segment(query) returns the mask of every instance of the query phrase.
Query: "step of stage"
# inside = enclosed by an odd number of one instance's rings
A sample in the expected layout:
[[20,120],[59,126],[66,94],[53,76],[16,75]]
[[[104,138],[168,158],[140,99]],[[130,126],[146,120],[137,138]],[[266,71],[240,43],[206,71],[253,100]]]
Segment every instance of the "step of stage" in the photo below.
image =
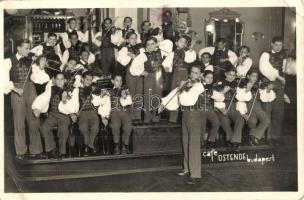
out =
[[[160,123],[148,125],[138,124],[134,126],[132,137],[132,143],[133,149],[132,154],[122,155],[105,155],[85,157],[80,157],[64,158],[61,160],[50,159],[38,160],[22,159],[24,160],[13,159],[10,166],[6,166],[10,174],[20,181],[35,181],[79,178],[133,173],[177,168],[181,169],[183,160],[181,130],[180,125],[176,124],[171,124],[161,121]],[[269,146],[257,146],[255,147],[243,146],[237,151],[226,148],[218,148],[213,151],[202,149],[202,163],[206,164],[235,162],[271,162],[275,156],[275,150]]]
[[[182,165],[183,156],[181,152],[154,152],[152,153],[148,153],[121,155],[108,155],[87,157],[69,158],[65,158],[61,160],[49,159],[51,160],[21,160],[15,159],[14,163],[15,167],[15,174],[17,179],[24,181],[34,181],[51,180],[77,178],[104,176],[142,172],[170,169],[181,169]],[[276,153],[272,147],[266,146],[261,146],[255,147],[243,146],[238,151],[222,148],[212,151],[206,149],[202,149],[202,163],[208,165],[233,162],[254,163],[260,162],[261,164],[275,161]]]

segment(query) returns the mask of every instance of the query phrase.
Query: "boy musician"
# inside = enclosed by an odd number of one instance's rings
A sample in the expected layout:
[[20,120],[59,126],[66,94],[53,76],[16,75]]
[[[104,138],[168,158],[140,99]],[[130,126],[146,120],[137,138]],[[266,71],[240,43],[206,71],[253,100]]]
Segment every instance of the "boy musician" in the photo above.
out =
[[182,117],[182,134],[184,157],[183,165],[184,171],[177,175],[184,176],[190,174],[190,180],[187,184],[196,184],[200,182],[201,176],[201,145],[200,141],[202,124],[201,117],[199,102],[200,94],[204,92],[204,87],[200,80],[201,70],[200,66],[195,65],[191,67],[190,79],[181,81],[180,85],[175,89],[166,97],[162,98],[162,102],[159,111],[163,109],[164,107],[168,109],[177,109],[180,105],[183,112]]
[[211,63],[214,67],[214,77],[216,83],[218,80],[222,80],[225,78],[225,74],[227,63],[231,63],[234,67],[237,62],[238,58],[236,54],[232,51],[227,48],[226,44],[226,40],[223,38],[218,38],[216,42],[216,43],[215,47],[208,47],[204,48],[199,51],[199,58],[205,52],[212,54]]
[[212,55],[210,53],[206,52],[205,52],[201,54],[200,60],[202,65],[201,70],[202,74],[204,71],[208,71],[207,70],[212,72],[214,71],[214,67],[213,66],[210,62],[211,62]]
[[100,49],[100,57],[99,59],[101,63],[100,64],[102,68],[103,76],[108,77],[112,74],[110,73],[116,72],[116,67],[115,52],[116,50],[121,44],[124,40],[123,38],[122,31],[114,26],[111,18],[106,18],[103,20],[102,27],[102,31],[95,34],[94,38],[94,42]]
[[122,34],[124,39],[126,40],[126,37],[128,33],[133,32],[137,35],[137,43],[141,43],[140,35],[139,34],[136,30],[132,29],[132,23],[133,19],[131,17],[127,16],[128,17],[125,17],[123,21],[123,25]]
[[[4,89],[4,93],[7,94],[11,93],[11,103],[13,112],[14,132],[14,139],[16,154],[16,158],[23,159],[29,148],[29,152],[32,157],[41,158],[42,148],[40,133],[39,132],[40,120],[34,117],[31,108],[32,103],[36,97],[36,91],[33,83],[30,78],[31,66],[33,62],[31,58],[28,57],[29,52],[30,44],[29,40],[24,39],[20,39],[16,41],[17,53],[9,58],[4,60]],[[30,141],[28,148],[26,142],[25,127],[25,121],[26,119],[29,129]]]
[[47,61],[50,68],[54,68],[55,70],[49,69],[45,69],[46,71],[50,76],[51,79],[56,73],[56,69],[57,70],[59,70],[62,62],[62,52],[61,52],[59,44],[57,44],[57,36],[55,33],[49,32],[48,35],[48,39],[46,43],[43,43],[33,48],[31,51],[33,53],[37,56],[41,56],[42,55],[46,56]]
[[[160,119],[156,112],[160,102],[160,98],[162,95],[163,81],[162,70],[162,66],[163,58],[164,54],[161,48],[157,48],[157,39],[154,37],[152,37],[147,40],[146,45],[146,52],[139,54],[133,61],[131,65],[130,70],[131,75],[136,76],[144,76],[144,123],[148,124],[152,122],[159,122]],[[172,49],[172,44],[170,40],[171,46]]]
[[89,59],[90,53],[87,51],[83,49],[80,51],[79,60],[77,64],[76,68],[82,67],[83,68],[87,71],[92,71],[94,68],[95,70],[95,68],[93,63],[89,63]]
[[206,70],[205,70],[203,74],[203,78],[202,79],[205,90],[201,95],[200,98],[201,118],[202,122],[202,135],[203,137],[206,131],[207,121],[208,120],[211,124],[211,128],[208,137],[207,147],[210,148],[215,148],[215,142],[218,132],[220,126],[220,122],[216,113],[214,110],[214,99],[216,99],[214,94],[212,82],[213,82],[213,75],[212,71]]
[[[173,74],[171,84],[171,90],[172,90],[178,86],[182,80],[186,80],[188,77],[189,70],[190,66],[189,64],[194,62],[196,59],[196,52],[193,50],[189,49],[189,48],[191,44],[191,39],[189,36],[185,35],[181,35],[178,39],[177,37],[176,46],[177,48],[172,53],[167,56],[162,64],[166,72],[172,72]],[[174,112],[170,112],[169,121],[169,122],[173,123],[177,123],[178,117],[178,111],[172,111]]]
[[151,22],[150,22],[146,20],[142,22],[141,27],[141,31],[140,36],[141,42],[144,46],[145,44],[147,39],[149,38],[150,34],[151,26]]
[[88,41],[88,37],[83,33],[81,31],[77,30],[77,20],[75,18],[71,18],[67,20],[68,30],[64,32],[59,34],[62,39],[63,45],[62,50],[67,49],[71,47],[71,42],[70,40],[71,34],[77,34],[81,42],[86,42]]
[[84,143],[85,147],[84,152],[84,156],[88,156],[97,152],[96,151],[94,144],[95,139],[99,131],[99,119],[97,109],[93,104],[92,102],[94,94],[93,94],[95,89],[92,85],[93,76],[91,72],[87,71],[82,74],[82,79],[83,85],[84,86],[79,88],[79,103],[81,110],[79,114],[78,115],[78,123],[79,129],[84,138]]
[[286,64],[286,56],[283,50],[283,38],[276,36],[272,38],[271,46],[272,48],[270,52],[265,52],[261,55],[259,64],[259,68],[261,72],[266,78],[269,81],[271,81],[274,87],[274,91],[276,96],[275,100],[271,103],[271,107],[268,112],[270,115],[271,120],[270,131],[270,137],[272,143],[276,144],[280,138],[281,134],[284,114],[284,92],[285,78],[284,76]]
[[245,78],[247,73],[251,68],[252,64],[252,60],[249,56],[250,52],[250,48],[247,46],[241,46],[239,51],[238,53],[239,55],[236,67],[237,71],[237,76],[240,77]]
[[[32,108],[35,115],[38,118],[40,114],[48,112],[48,116],[42,125],[40,129],[45,141],[45,150],[47,154],[48,158],[61,158],[65,156],[66,152],[66,145],[69,134],[69,126],[71,122],[70,114],[78,112],[79,104],[72,104],[65,89],[65,79],[64,74],[60,72],[56,74],[54,81],[54,85],[50,87],[43,93],[37,97],[33,103]],[[58,126],[57,134],[59,141],[59,150],[57,149],[55,141],[53,134],[53,127]],[[78,96],[78,90],[74,90],[72,94],[72,100],[74,103],[74,98]],[[75,99],[78,100],[78,98]]]
[[265,131],[268,127],[270,123],[270,119],[266,113],[262,108],[261,102],[260,99],[260,86],[258,82],[258,79],[259,73],[258,69],[253,68],[248,71],[247,76],[247,82],[249,82],[251,87],[252,98],[247,103],[247,112],[244,116],[244,117],[248,124],[249,128],[249,144],[252,146],[258,145],[260,143],[260,139],[264,136],[265,132]]
[[50,77],[46,70],[48,66],[47,59],[45,55],[40,55],[32,66],[32,70],[31,77],[30,77],[34,84],[36,89],[36,94],[39,95],[45,91],[46,86],[50,80]]
[[126,46],[121,48],[121,49],[118,53],[117,60],[125,69],[126,67],[126,72],[125,79],[127,87],[130,89],[130,93],[133,98],[137,98],[134,101],[132,112],[131,112],[133,121],[134,120],[141,120],[142,99],[140,99],[143,92],[143,78],[140,76],[135,76],[131,75],[130,70],[131,63],[132,63],[134,58],[145,51],[141,44],[137,43],[137,36],[135,32],[131,32],[126,35],[127,42]]
[[[225,101],[225,108],[219,110],[219,115],[218,115],[220,119],[221,125],[226,134],[226,141],[228,142],[228,146],[231,146],[236,149],[240,146],[242,135],[242,131],[244,124],[244,120],[242,116],[239,111],[236,110],[236,105],[237,99],[235,98],[236,92],[237,86],[238,88],[238,83],[236,79],[236,70],[232,65],[228,66],[227,67],[225,74],[226,78],[223,82],[222,84],[224,88],[223,92],[225,97],[224,103]],[[233,130],[231,126],[231,121],[233,121],[234,125]]]
[[78,34],[74,32],[73,32],[69,35],[69,39],[71,44],[69,48],[68,48],[64,51],[62,61],[63,65],[66,64],[69,59],[70,58],[77,59],[75,60],[79,61],[79,56],[81,51],[82,45],[78,38]]
[[[120,75],[114,75],[112,82],[114,86],[110,93],[111,99],[111,115],[110,115],[112,132],[114,139],[114,153],[115,155],[120,154],[125,154],[129,153],[129,138],[132,130],[132,126],[131,119],[129,113],[128,106],[132,105],[132,99],[128,91],[128,89],[122,86],[122,76]],[[122,139],[122,143],[121,152],[120,150],[120,138]],[[120,130],[122,127],[122,137],[120,137],[121,132]]]

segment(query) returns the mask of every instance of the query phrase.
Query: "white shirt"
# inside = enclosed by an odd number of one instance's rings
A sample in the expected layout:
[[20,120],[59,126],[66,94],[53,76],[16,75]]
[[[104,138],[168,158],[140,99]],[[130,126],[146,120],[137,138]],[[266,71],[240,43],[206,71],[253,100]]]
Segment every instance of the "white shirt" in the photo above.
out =
[[248,57],[242,62],[244,63],[237,65],[237,75],[241,77],[245,77],[247,73],[250,69],[252,65],[252,59]]
[[[39,45],[37,46],[32,49],[31,48],[31,52],[35,54],[35,56],[39,56],[43,54],[43,45]],[[62,62],[62,54],[59,44],[58,43],[55,47],[54,45],[54,49],[58,48],[57,49],[58,55],[61,62]],[[50,44],[48,43],[46,43],[46,46],[50,46]]]
[[[273,67],[269,61],[270,55],[268,52],[265,52],[261,55],[259,63],[259,68],[262,74],[271,81],[275,81],[279,76],[279,71]],[[286,59],[284,59],[282,67],[282,69],[284,69],[286,64]],[[276,53],[273,50],[271,51],[274,53]]]
[[[64,33],[58,33],[62,39],[64,46],[66,49],[70,47],[71,45],[68,34],[67,32],[62,32]],[[74,30],[76,31],[78,36],[78,40],[80,40],[82,42],[88,42],[88,34],[86,33],[84,33],[78,30]],[[69,28],[68,29],[67,31],[69,32],[72,32],[73,30]]]
[[[14,84],[10,79],[10,70],[12,66],[12,63],[10,58],[6,58],[8,59],[5,59],[3,64],[4,64],[3,70],[4,69],[3,75],[4,83],[4,92],[5,94],[9,94],[13,89],[14,88]],[[24,56],[19,55],[21,54],[16,53],[16,57],[18,61]]]
[[203,64],[205,67],[204,71],[208,70],[213,72],[214,70],[213,64],[212,66],[209,62],[205,64],[203,62]]

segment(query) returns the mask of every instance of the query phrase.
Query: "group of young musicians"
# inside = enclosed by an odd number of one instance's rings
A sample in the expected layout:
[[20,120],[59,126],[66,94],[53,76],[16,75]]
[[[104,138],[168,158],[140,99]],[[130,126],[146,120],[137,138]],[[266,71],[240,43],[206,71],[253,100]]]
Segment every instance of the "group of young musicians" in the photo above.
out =
[[[273,37],[270,52],[263,52],[260,58],[259,67],[253,67],[249,47],[243,45],[236,54],[228,48],[225,39],[219,37],[214,47],[203,48],[197,53],[192,48],[193,42],[191,36],[184,34],[175,35],[174,39],[165,39],[160,28],[153,29],[149,21],[142,22],[142,34],[132,29],[132,18],[125,16],[123,28],[116,28],[111,18],[104,19],[101,32],[96,33],[82,32],[76,29],[76,19],[72,18],[68,20],[68,30],[63,33],[49,33],[46,42],[31,49],[29,40],[23,39],[16,41],[17,53],[9,58],[5,59],[5,73],[6,83],[4,89],[6,94],[11,94],[14,126],[14,139],[17,158],[22,159],[27,153],[33,158],[45,158],[45,153],[48,158],[60,158],[66,155],[66,147],[69,136],[70,124],[78,124],[79,130],[84,139],[85,155],[95,154],[96,150],[94,142],[101,125],[111,127],[114,144],[114,154],[129,154],[129,138],[132,131],[132,122],[141,122],[147,124],[160,122],[161,113],[165,110],[169,111],[169,123],[180,123],[178,117],[182,112],[182,135],[184,154],[184,171],[178,175],[190,174],[191,178],[190,184],[198,182],[201,176],[201,140],[206,140],[209,148],[215,148],[215,142],[221,127],[225,135],[227,145],[237,150],[242,142],[243,127],[248,124],[250,145],[258,145],[261,139],[267,137],[272,144],[276,144],[281,135],[284,106],[284,93],[286,56],[283,50],[283,41],[281,37]],[[171,92],[164,95],[164,75],[171,73]],[[108,88],[98,85],[98,80],[110,79],[113,87]],[[26,143],[25,121],[28,125],[29,147]],[[54,127],[57,127],[58,146],[56,144],[53,132]]]

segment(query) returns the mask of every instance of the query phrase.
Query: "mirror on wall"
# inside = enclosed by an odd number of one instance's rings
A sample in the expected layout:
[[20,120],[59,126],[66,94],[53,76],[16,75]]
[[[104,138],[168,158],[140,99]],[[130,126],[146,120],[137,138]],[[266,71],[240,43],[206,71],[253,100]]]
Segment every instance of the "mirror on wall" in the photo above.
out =
[[208,46],[213,46],[217,38],[225,38],[227,42],[227,46],[232,50],[236,51],[242,44],[244,24],[240,19],[240,14],[231,10],[227,8],[223,8],[223,9],[209,13],[209,19],[205,19],[204,32],[205,30],[205,44]]

